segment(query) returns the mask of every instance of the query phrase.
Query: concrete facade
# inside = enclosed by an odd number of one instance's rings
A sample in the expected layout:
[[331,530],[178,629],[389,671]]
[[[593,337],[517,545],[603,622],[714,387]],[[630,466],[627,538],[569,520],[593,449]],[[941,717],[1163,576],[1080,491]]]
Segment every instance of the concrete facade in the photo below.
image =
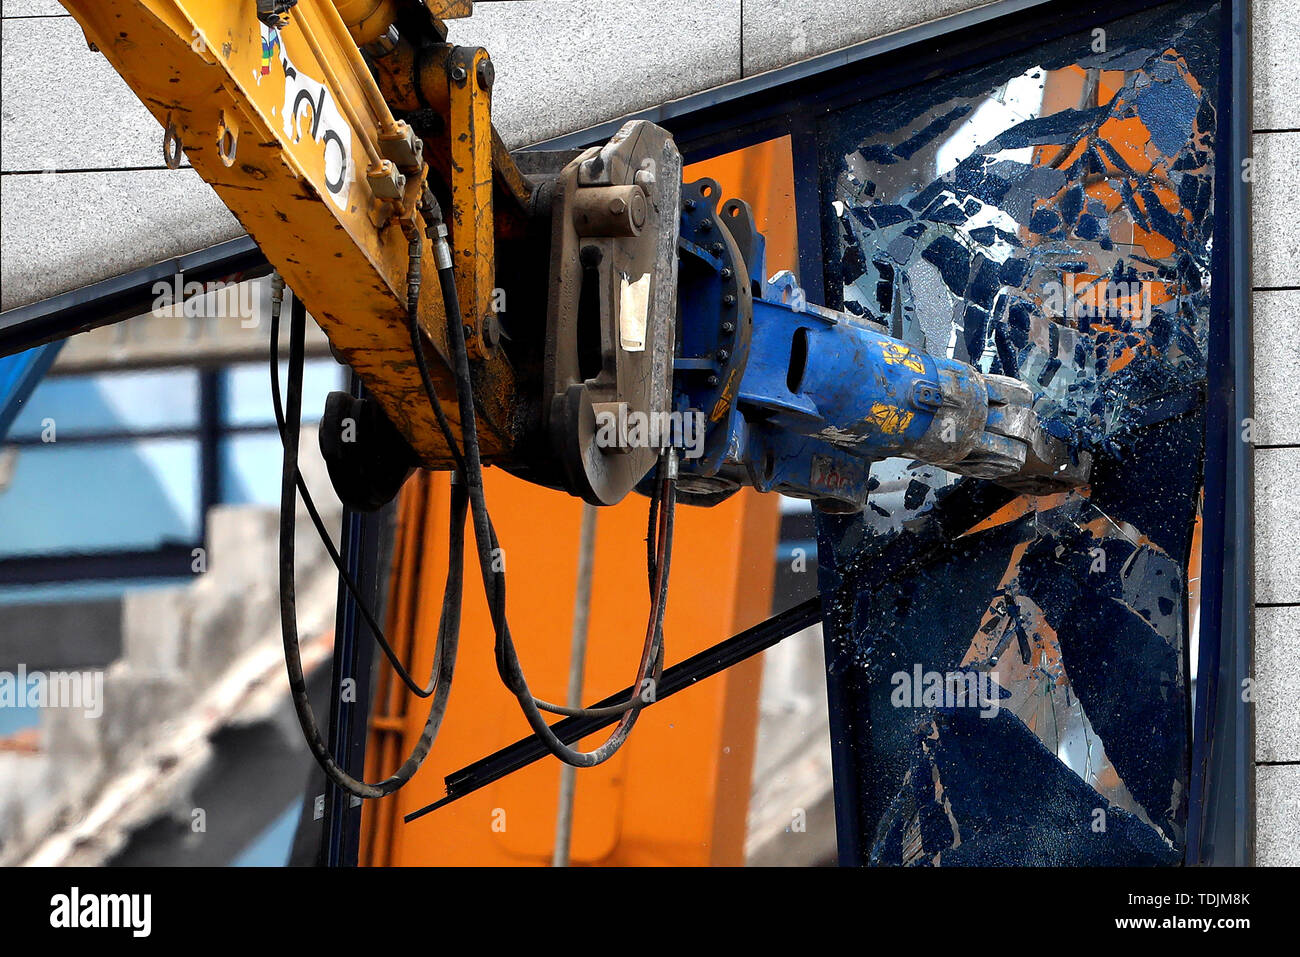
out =
[[1300,305],[1300,196],[1293,186],[1300,171],[1296,150],[1300,145],[1300,37],[1294,27],[1299,5],[1293,0],[1256,0],[1253,6],[1253,151],[1257,175],[1252,189],[1255,406],[1256,667],[1257,859],[1258,864],[1300,866],[1300,724],[1294,694],[1300,674],[1295,655],[1300,635],[1300,516],[1295,503],[1300,482],[1300,418],[1296,414],[1295,387],[1300,345],[1284,324],[1286,315]]
[[[163,169],[160,129],[103,59],[87,49],[77,27],[54,0],[3,0],[3,153],[0,166],[2,308],[6,309],[236,235],[241,231],[213,194],[192,172]],[[633,4],[530,0],[512,3],[479,3],[473,19],[453,24],[452,41],[486,45],[496,61],[495,121],[512,147],[524,144],[981,4],[957,0],[748,0],[656,0]],[[1300,676],[1296,653],[1300,622],[1300,425],[1294,388],[1300,366],[1300,343],[1288,326],[1300,303],[1300,109],[1300,34],[1294,29],[1298,0],[1254,0],[1254,127],[1253,232],[1255,338],[1258,735],[1258,857],[1261,864],[1300,864],[1300,725],[1291,692]]]
[[[312,764],[289,708],[288,683],[283,664],[278,611],[278,509],[251,506],[218,506],[208,512],[206,570],[188,584],[130,590],[113,602],[97,602],[83,635],[120,635],[120,653],[105,661],[95,640],[82,657],[73,657],[69,639],[57,644],[58,658],[25,658],[24,636],[0,627],[1,668],[12,668],[17,660],[38,667],[100,672],[102,679],[99,715],[74,708],[42,709],[39,749],[0,751],[0,866],[22,863],[100,865],[131,844],[134,834],[163,820],[179,824],[192,843],[210,840],[215,847],[238,841],[248,824],[231,812],[216,817],[197,794],[212,772],[216,740],[228,729],[270,723],[282,729],[270,742],[285,763],[286,784],[300,789]],[[337,587],[335,570],[300,502],[296,536],[299,631],[307,674],[329,663]],[[337,541],[342,507],[331,491],[313,429],[303,431],[301,468]],[[206,831],[189,834],[194,810],[204,809]],[[242,795],[247,810],[262,805],[261,799]]]

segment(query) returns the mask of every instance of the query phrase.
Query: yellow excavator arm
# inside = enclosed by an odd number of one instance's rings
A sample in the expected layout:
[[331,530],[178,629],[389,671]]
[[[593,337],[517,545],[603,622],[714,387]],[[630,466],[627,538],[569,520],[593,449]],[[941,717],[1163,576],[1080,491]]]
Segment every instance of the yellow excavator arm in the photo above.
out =
[[[239,220],[327,334],[337,355],[355,370],[426,466],[449,465],[448,451],[418,377],[405,322],[411,232],[428,248],[418,205],[426,184],[445,200],[457,282],[476,368],[481,447],[486,461],[501,457],[514,443],[515,373],[497,345],[493,314],[495,209],[506,231],[519,228],[531,190],[491,129],[492,64],[485,51],[446,45],[443,19],[471,14],[468,0],[403,4],[388,0],[300,0],[292,5],[240,0],[65,0],[92,45],[106,57],[161,124],[169,166],[188,160]],[[443,309],[436,282],[420,289],[419,316],[431,373],[455,426],[456,413]],[[428,117],[424,138],[395,118],[379,82],[388,88],[389,99],[424,110]],[[357,44],[372,47],[384,69],[372,72]],[[395,30],[400,13],[406,30]]]

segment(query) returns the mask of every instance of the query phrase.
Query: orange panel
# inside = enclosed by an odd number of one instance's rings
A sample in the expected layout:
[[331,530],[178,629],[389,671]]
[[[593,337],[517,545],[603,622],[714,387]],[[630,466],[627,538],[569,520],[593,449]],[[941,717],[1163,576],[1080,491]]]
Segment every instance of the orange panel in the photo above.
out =
[[[756,659],[646,710],[623,751],[602,767],[578,771],[571,858],[575,864],[741,864],[756,721],[760,662]],[[408,787],[367,810],[367,864],[546,864],[552,854],[560,764],[550,757],[407,826],[399,817],[444,795],[442,776],[530,733],[519,707],[496,675],[490,621],[478,576],[467,581],[460,652],[454,688],[442,732],[425,766]],[[777,499],[746,492],[713,509],[679,508],[666,629],[669,664],[689,656],[768,615],[777,529]],[[557,701],[565,697],[581,503],[493,470],[487,475],[487,494],[505,554],[509,586],[507,605],[522,663],[535,695]],[[584,700],[594,701],[632,682],[649,603],[644,562],[647,500],[636,496],[599,514]],[[430,517],[424,548],[414,674],[428,675],[445,564],[447,479],[439,475],[429,484]],[[407,748],[424,723],[424,704],[407,701],[402,747]]]
[[790,137],[785,136],[685,167],[682,179],[687,183],[706,176],[718,181],[724,199],[735,197],[747,201],[751,206],[756,228],[766,236],[767,277],[781,270],[798,271],[797,225],[795,212],[793,166]]
[[[622,752],[602,766],[577,771],[571,851],[573,864],[669,865],[741,864],[757,723],[762,658],[754,658],[644,711]],[[362,864],[548,865],[553,851],[561,764],[548,758],[407,826],[400,817],[444,796],[443,776],[529,734],[529,726],[496,673],[491,625],[474,555],[467,550],[465,606],[455,682],[442,730],[426,763],[410,785],[390,798],[368,804],[363,821]],[[746,490],[714,509],[678,508],[666,625],[667,664],[682,660],[769,616],[779,522],[778,499]],[[565,700],[582,503],[491,469],[486,476],[486,495],[504,551],[508,583],[507,608],[520,659],[534,695],[553,701]],[[644,558],[648,500],[634,494],[617,506],[599,510],[583,700],[593,702],[633,682],[650,604]],[[423,679],[430,670],[445,568],[449,481],[442,475],[414,477],[402,494],[388,622],[398,649],[414,647],[412,673]],[[768,273],[797,266],[790,143],[787,137],[686,168],[687,181],[706,175],[718,180],[725,195],[746,198],[768,240]],[[423,727],[427,704],[404,693],[381,661],[367,772],[371,778],[392,771]],[[584,750],[596,746],[608,731],[581,743]],[[418,601],[409,585],[418,573]]]

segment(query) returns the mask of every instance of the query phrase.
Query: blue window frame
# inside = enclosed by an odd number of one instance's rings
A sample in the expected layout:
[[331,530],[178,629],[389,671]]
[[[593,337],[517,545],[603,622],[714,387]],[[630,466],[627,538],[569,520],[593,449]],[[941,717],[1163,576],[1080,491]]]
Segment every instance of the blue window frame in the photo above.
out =
[[[280,450],[271,409],[267,364],[248,362],[216,367],[174,366],[157,369],[60,375],[57,367],[33,390],[16,415],[6,440],[9,480],[0,501],[0,593],[6,587],[76,582],[184,577],[193,573],[193,551],[204,544],[204,517],[209,507],[220,503],[273,505],[278,503]],[[308,421],[320,414],[327,392],[342,387],[344,369],[328,358],[307,361],[304,378],[304,410]]]

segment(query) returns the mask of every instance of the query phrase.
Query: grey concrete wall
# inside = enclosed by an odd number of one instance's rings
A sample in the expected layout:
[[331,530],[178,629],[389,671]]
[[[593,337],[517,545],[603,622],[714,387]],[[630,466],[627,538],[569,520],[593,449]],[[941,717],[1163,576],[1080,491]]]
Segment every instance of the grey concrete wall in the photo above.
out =
[[833,791],[831,747],[822,630],[820,623],[790,637],[764,653],[758,736],[747,826],[746,861],[749,866],[819,866],[835,861],[837,851]]
[[14,672],[21,663],[30,672],[103,667],[117,659],[122,652],[121,601],[115,597],[108,599],[9,606],[0,618],[0,671]]
[[1256,174],[1252,191],[1254,277],[1256,465],[1256,726],[1258,863],[1300,865],[1300,717],[1295,697],[1300,681],[1300,473],[1300,418],[1295,386],[1300,379],[1300,341],[1294,333],[1294,317],[1300,309],[1300,194],[1294,186],[1300,174],[1300,83],[1300,36],[1294,26],[1300,6],[1295,0],[1255,0],[1252,36],[1254,83],[1253,148]]
[[[278,595],[278,510],[257,506],[220,506],[207,512],[207,571],[186,584],[128,590],[119,601],[64,607],[64,621],[53,620],[47,611],[32,620],[53,627],[82,627],[86,634],[115,639],[121,652],[108,661],[66,654],[77,635],[69,630],[53,651],[64,652],[65,668],[102,670],[102,714],[88,715],[77,709],[44,709],[40,715],[39,751],[0,753],[0,867],[21,862],[41,848],[55,846],[87,821],[97,821],[91,841],[73,841],[69,855],[41,859],[53,863],[99,864],[126,842],[127,834],[179,802],[187,827],[189,809],[204,806],[188,795],[205,781],[212,749],[205,734],[186,737],[185,729],[204,724],[213,692],[231,712],[207,733],[218,736],[221,725],[255,724],[265,718],[250,703],[269,696],[268,710],[280,710],[288,700],[288,684],[280,658]],[[295,538],[300,639],[307,644],[332,631],[337,589],[337,574],[300,501]],[[338,541],[342,507],[332,491],[313,429],[303,432],[301,468],[331,535]],[[298,788],[310,760],[294,727],[297,762]],[[47,654],[23,660],[32,671],[53,659]],[[115,806],[109,798],[125,791],[139,793]],[[229,814],[220,826],[228,831],[242,826]],[[119,617],[108,626],[100,616],[106,611]],[[9,605],[6,611],[26,616],[28,609]],[[100,641],[90,641],[89,653],[98,654]],[[127,822],[127,806],[141,819]],[[249,710],[234,707],[246,696]]]
[[161,158],[162,129],[102,56],[90,50],[79,27],[59,4],[45,0],[5,0],[0,28],[0,117],[4,144],[0,156],[0,309],[7,309],[243,234],[241,226],[192,170],[167,170]]
[[[54,0],[3,0],[3,149],[0,153],[0,309],[8,309],[241,234],[240,227],[213,193],[193,172],[166,170],[161,157],[162,129],[101,56],[89,50],[78,26]],[[497,67],[495,122],[513,148],[980,4],[969,0],[926,0],[905,4],[884,0],[646,0],[640,2],[592,3],[587,0],[519,0],[477,3],[474,17],[450,24],[453,42],[487,47]]]

